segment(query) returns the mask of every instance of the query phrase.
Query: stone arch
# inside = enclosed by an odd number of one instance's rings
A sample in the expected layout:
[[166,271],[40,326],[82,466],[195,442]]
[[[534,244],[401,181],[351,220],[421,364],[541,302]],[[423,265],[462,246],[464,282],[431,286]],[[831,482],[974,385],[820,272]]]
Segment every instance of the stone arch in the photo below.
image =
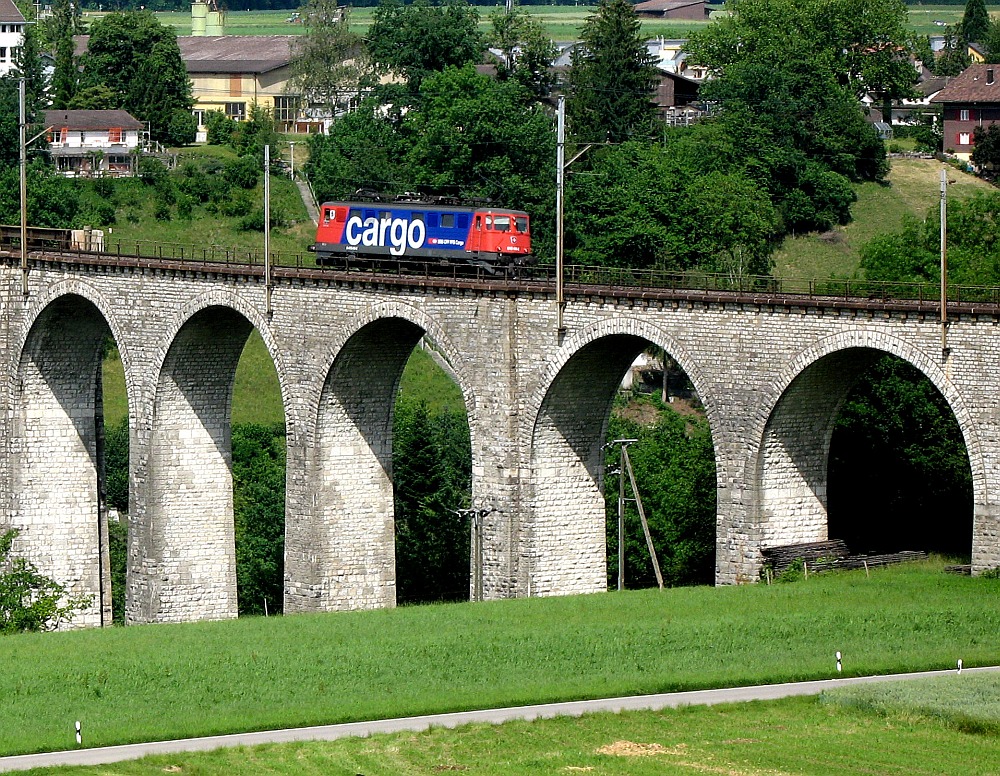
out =
[[[708,383],[695,358],[669,332],[646,321],[621,317],[606,319],[584,329],[566,341],[543,376],[526,414],[531,426],[526,436],[530,441],[531,483],[522,527],[520,552],[521,586],[531,596],[603,591],[606,585],[605,502],[603,492],[603,447],[612,403],[620,380],[637,355],[650,344],[661,346],[681,365],[705,402],[711,431],[719,424],[716,409],[703,392]],[[724,476],[720,465],[717,478]]]
[[[288,380],[268,322],[258,310],[230,290],[218,289],[195,298],[175,315],[167,328],[168,335],[153,356],[155,386],[144,438],[147,461],[142,482],[144,510],[132,518],[136,535],[130,546],[128,613],[131,621],[181,621],[228,618],[237,616],[231,434],[231,401],[236,369],[250,332],[257,327],[274,361],[288,418]],[[295,424],[288,424],[290,436]]]
[[[373,306],[353,321],[351,329],[337,334],[328,351],[323,388],[318,402],[309,480],[315,504],[310,542],[296,542],[304,556],[293,561],[299,566],[311,563],[321,609],[351,609],[393,606],[396,600],[395,533],[392,472],[392,421],[396,392],[407,360],[422,337],[429,336],[448,358],[457,377],[471,421],[474,417],[476,401],[458,351],[440,325],[423,311],[398,301]],[[304,608],[303,602],[285,598],[289,608]],[[475,442],[475,422],[469,424]]]
[[748,439],[757,441],[748,458],[746,477],[756,495],[750,515],[753,539],[750,544],[751,577],[760,563],[755,548],[824,540],[827,536],[827,468],[834,424],[847,394],[868,366],[884,353],[894,355],[914,366],[932,382],[951,408],[962,432],[972,470],[975,503],[985,503],[985,463],[972,417],[963,399],[938,362],[908,342],[880,331],[858,329],[829,336],[798,353],[775,380],[764,389]]
[[100,374],[104,342],[109,334],[115,335],[126,364],[126,382],[130,411],[135,405],[135,377],[128,342],[123,338],[110,301],[86,283],[70,280],[57,283],[33,299],[18,336],[18,362],[11,393],[14,399],[10,446],[12,461],[11,524],[20,530],[17,549],[47,574],[66,586],[69,594],[89,596],[91,602],[73,618],[68,627],[111,625],[110,569],[107,551],[107,517],[101,510],[99,462],[103,420]]

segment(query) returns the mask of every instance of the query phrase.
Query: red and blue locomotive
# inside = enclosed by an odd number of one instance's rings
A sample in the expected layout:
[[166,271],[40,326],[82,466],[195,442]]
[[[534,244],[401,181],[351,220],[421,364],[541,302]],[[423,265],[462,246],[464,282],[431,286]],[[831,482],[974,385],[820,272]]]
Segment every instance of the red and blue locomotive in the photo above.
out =
[[327,202],[322,205],[314,249],[318,266],[354,261],[378,263],[386,260],[447,263],[480,267],[492,272],[533,263],[529,218],[527,212],[498,208],[454,205],[415,200],[389,202]]

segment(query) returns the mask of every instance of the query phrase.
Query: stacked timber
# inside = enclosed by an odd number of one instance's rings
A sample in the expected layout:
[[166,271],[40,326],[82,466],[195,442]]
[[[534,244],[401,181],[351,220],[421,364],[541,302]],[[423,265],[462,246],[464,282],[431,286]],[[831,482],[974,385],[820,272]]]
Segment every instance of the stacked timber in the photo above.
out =
[[925,559],[929,556],[924,551],[904,551],[893,553],[869,554],[851,554],[843,540],[829,540],[829,541],[789,545],[763,549],[762,554],[765,568],[770,569],[770,573],[777,576],[799,562],[806,567],[809,573],[838,569],[846,570],[878,567]]

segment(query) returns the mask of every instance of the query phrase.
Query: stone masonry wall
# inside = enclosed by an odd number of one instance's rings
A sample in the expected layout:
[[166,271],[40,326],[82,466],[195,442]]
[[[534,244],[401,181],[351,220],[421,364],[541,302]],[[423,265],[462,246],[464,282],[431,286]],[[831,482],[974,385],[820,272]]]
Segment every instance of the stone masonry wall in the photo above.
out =
[[[1000,565],[1000,433],[999,315],[990,310],[953,315],[947,359],[942,354],[937,316],[875,310],[717,300],[668,300],[568,291],[564,333],[557,332],[553,294],[543,288],[454,288],[435,281],[371,281],[324,276],[278,277],[268,317],[260,277],[202,270],[49,264],[32,269],[29,299],[8,293],[0,299],[8,354],[5,375],[17,373],[16,363],[39,364],[29,390],[40,420],[38,436],[12,434],[0,452],[0,472],[27,472],[52,449],[52,469],[65,467],[74,482],[94,478],[81,464],[90,443],[83,435],[63,449],[71,424],[54,410],[94,395],[83,376],[54,391],[44,375],[73,375],[76,345],[58,345],[53,304],[71,293],[93,304],[93,331],[107,325],[123,354],[131,413],[131,467],[128,617],[132,622],[233,615],[229,552],[232,514],[228,451],[228,393],[236,356],[251,326],[259,330],[274,360],[284,403],[288,436],[286,515],[286,603],[291,611],[393,604],[390,391],[403,361],[422,333],[430,338],[457,375],[469,413],[473,459],[473,504],[485,511],[484,582],[486,598],[595,591],[605,589],[600,449],[612,390],[634,354],[648,343],[663,348],[686,370],[705,406],[717,455],[717,582],[734,583],[757,579],[762,544],[822,535],[825,497],[824,450],[849,377],[880,352],[899,355],[926,374],[949,402],[964,434],[972,468],[975,508],[973,561],[977,570]],[[78,552],[56,532],[54,512],[46,508],[30,519],[40,538],[29,550],[51,571],[78,576],[55,557]],[[78,503],[58,506],[82,526],[96,525],[92,505],[81,496]],[[17,380],[6,380],[0,401],[13,425],[18,421]],[[15,493],[26,474],[4,496],[0,524],[21,520]],[[16,268],[4,266],[2,288],[15,288]],[[28,337],[36,325],[54,336]]]

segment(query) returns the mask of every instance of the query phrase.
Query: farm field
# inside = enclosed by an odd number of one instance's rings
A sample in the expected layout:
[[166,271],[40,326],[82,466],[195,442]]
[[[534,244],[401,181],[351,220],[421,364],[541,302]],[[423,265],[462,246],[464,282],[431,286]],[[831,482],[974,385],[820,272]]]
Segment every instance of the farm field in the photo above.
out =
[[412,607],[385,610],[9,636],[0,641],[0,717],[3,721],[0,755],[73,747],[72,720],[83,720],[91,746],[552,701],[832,677],[835,651],[842,651],[846,676],[950,667],[961,656],[968,666],[998,663],[999,580],[946,575],[938,561],[873,571],[816,575],[793,584],[636,591],[585,596]]
[[[285,35],[302,33],[302,25],[288,22],[292,9],[267,11],[263,10],[249,11],[228,10],[225,25],[226,35]],[[523,9],[540,20],[549,36],[555,41],[569,41],[576,40],[586,18],[596,11],[596,6],[523,6]],[[909,4],[909,28],[920,35],[941,35],[945,26],[960,23],[965,5]],[[681,20],[642,20],[642,29],[648,37],[683,38],[709,22]],[[191,19],[189,11],[156,12],[161,22],[173,27],[179,35],[190,35]],[[356,8],[351,11],[351,24],[356,31],[363,34],[371,24],[373,8]],[[480,28],[484,31],[489,29],[489,16],[494,7],[478,6],[481,19]],[[993,17],[1000,16],[1000,5],[988,4],[988,10]],[[97,18],[103,14],[95,12],[84,12],[84,20]]]
[[[606,713],[499,725],[478,725],[323,742],[274,745],[152,757],[111,766],[39,769],[32,774],[115,774],[139,776],[167,773],[197,773],[203,776],[268,773],[325,774],[431,774],[454,771],[483,776],[513,776],[542,773],[593,773],[607,776],[712,773],[737,774],[905,774],[922,773],[967,775],[993,773],[1000,756],[1000,737],[988,729],[997,723],[996,709],[984,711],[977,698],[1000,690],[996,677],[948,677],[949,693],[962,707],[972,709],[963,726],[954,717],[938,715],[932,701],[942,682],[921,680],[873,686],[874,691],[904,691],[915,696],[913,701],[889,708],[866,707],[841,700],[837,691],[825,696],[647,712]],[[970,734],[973,722],[981,725],[978,734]]]

